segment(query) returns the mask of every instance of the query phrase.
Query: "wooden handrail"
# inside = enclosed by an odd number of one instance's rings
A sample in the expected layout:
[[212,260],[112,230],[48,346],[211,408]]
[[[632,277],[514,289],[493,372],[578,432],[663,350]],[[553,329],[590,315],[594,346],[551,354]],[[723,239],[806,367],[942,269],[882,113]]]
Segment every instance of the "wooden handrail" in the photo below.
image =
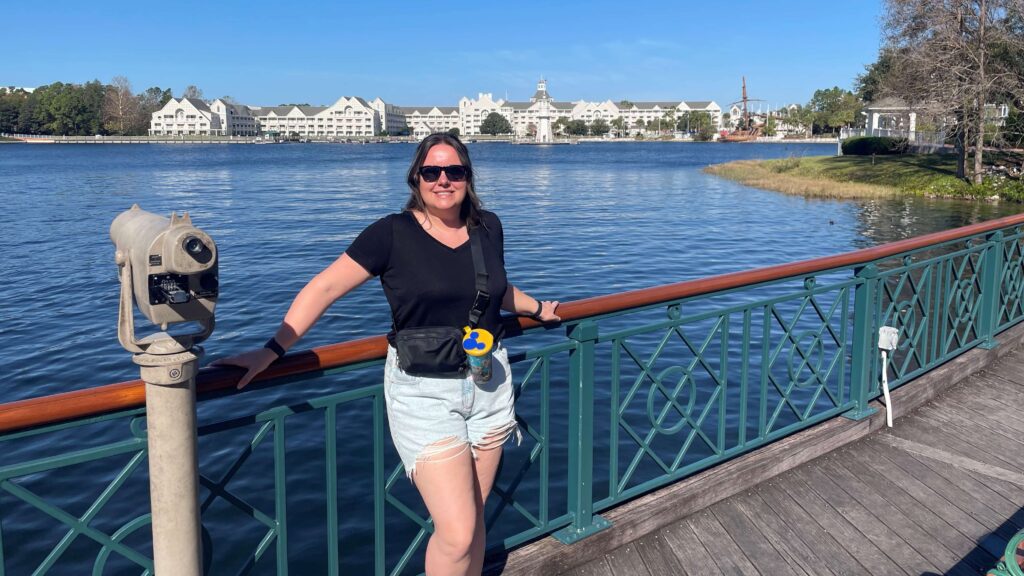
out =
[[[1024,213],[836,255],[794,262],[574,301],[560,304],[558,312],[564,322],[730,289],[866,263],[906,252],[1009,227],[1024,224]],[[86,389],[0,404],[0,433],[14,431],[143,406],[145,402],[144,384],[140,379]],[[256,378],[256,382],[384,358],[387,347],[386,338],[382,335],[319,347],[285,356]],[[240,368],[203,368],[198,377],[197,388],[200,395],[231,389],[241,376]],[[510,335],[541,325],[536,321],[521,317],[506,319],[506,326]]]

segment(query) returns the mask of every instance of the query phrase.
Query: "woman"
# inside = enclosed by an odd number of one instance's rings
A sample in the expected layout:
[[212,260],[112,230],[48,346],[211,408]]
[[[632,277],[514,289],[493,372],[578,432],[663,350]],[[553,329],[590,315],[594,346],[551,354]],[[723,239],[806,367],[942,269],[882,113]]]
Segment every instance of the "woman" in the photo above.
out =
[[[502,336],[500,310],[531,316],[543,322],[558,321],[556,301],[538,301],[507,283],[504,266],[503,235],[500,221],[493,213],[484,211],[474,189],[473,172],[467,149],[458,138],[447,134],[434,134],[421,141],[406,177],[411,193],[403,212],[387,216],[368,226],[338,259],[309,282],[296,297],[275,336],[262,348],[216,362],[248,369],[237,385],[241,388],[297,342],[332,303],[374,276],[379,276],[393,315],[384,379],[385,395],[392,438],[410,478],[414,481],[433,519],[435,530],[426,547],[426,575],[481,574],[485,544],[483,510],[501,458],[501,446],[518,431],[515,422],[512,385],[506,349],[499,344]],[[477,325],[494,334],[493,375],[489,382],[476,385],[471,377],[437,377],[408,375],[398,366],[394,335],[404,329],[431,326],[465,326],[477,292],[469,229],[479,234],[487,273],[490,300]]]

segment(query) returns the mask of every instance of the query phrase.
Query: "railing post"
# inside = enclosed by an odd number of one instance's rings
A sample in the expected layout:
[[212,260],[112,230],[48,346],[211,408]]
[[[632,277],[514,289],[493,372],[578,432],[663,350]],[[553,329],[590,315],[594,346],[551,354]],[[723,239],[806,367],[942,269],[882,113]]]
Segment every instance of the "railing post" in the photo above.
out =
[[568,479],[568,506],[573,518],[572,524],[554,533],[554,537],[563,543],[570,544],[612,526],[610,522],[593,513],[593,495],[594,365],[598,327],[594,321],[586,320],[569,329],[568,337],[578,343],[570,353],[568,457],[569,462]]
[[987,246],[983,256],[981,295],[981,306],[979,324],[979,334],[985,339],[979,346],[984,349],[993,349],[999,344],[995,337],[999,322],[1000,312],[1000,297],[1003,262],[1003,232],[999,230],[989,234],[986,239]]
[[856,286],[854,298],[854,326],[852,348],[851,385],[851,397],[857,403],[853,409],[843,414],[847,418],[858,420],[866,418],[876,413],[877,409],[868,406],[871,399],[870,393],[873,387],[873,366],[874,358],[877,353],[874,349],[875,336],[874,331],[875,294],[877,287],[879,270],[875,264],[868,264],[857,269],[855,275],[863,281]]

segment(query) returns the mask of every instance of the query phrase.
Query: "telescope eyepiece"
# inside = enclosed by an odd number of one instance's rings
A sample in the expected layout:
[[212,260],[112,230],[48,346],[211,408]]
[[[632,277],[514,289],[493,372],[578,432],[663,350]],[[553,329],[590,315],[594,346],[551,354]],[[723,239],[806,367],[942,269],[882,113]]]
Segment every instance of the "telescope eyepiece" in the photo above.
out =
[[197,236],[189,235],[182,241],[182,246],[186,254],[196,261],[203,264],[209,262],[212,257],[212,252],[206,244]]

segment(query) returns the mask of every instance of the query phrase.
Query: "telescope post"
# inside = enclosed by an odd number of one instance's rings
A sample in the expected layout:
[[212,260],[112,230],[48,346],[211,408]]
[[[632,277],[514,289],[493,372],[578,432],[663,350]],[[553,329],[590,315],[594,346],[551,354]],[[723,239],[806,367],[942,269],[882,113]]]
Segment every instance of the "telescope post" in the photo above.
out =
[[133,362],[139,365],[142,379],[145,383],[152,522],[152,537],[155,575],[160,576],[172,575],[197,576],[202,575],[202,558],[198,493],[197,437],[196,427],[195,377],[203,350],[197,346],[187,349],[165,333],[156,334],[146,352],[133,355]]

